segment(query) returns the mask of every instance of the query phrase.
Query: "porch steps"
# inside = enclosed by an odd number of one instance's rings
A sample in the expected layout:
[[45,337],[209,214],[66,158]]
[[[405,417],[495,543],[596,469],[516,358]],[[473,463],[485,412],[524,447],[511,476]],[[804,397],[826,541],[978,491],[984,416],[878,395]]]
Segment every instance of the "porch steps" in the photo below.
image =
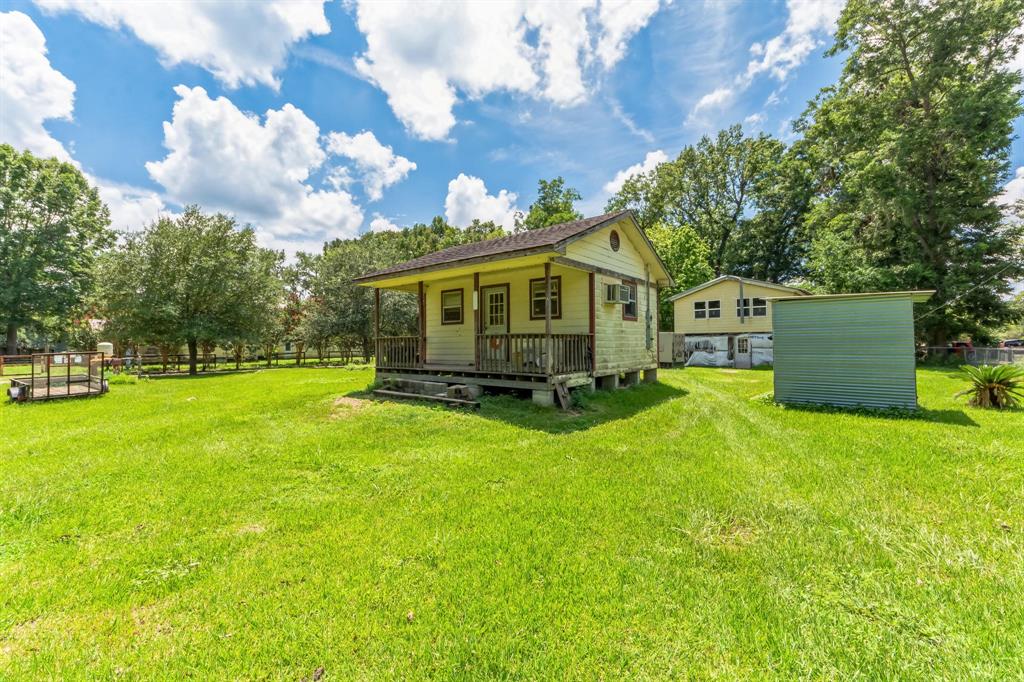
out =
[[386,379],[382,388],[373,391],[375,395],[387,398],[420,399],[444,403],[453,406],[479,408],[479,403],[476,399],[481,393],[479,386],[459,385],[450,386],[446,383],[405,379]]
[[560,406],[564,410],[569,410],[571,406],[571,399],[569,390],[565,383],[556,383],[554,386],[555,394]]
[[434,395],[384,389],[377,389],[373,391],[374,395],[386,398],[399,399],[425,400],[430,401],[439,402],[453,406],[475,408],[479,408],[479,402],[471,400],[466,400],[458,398],[451,398],[446,395]]

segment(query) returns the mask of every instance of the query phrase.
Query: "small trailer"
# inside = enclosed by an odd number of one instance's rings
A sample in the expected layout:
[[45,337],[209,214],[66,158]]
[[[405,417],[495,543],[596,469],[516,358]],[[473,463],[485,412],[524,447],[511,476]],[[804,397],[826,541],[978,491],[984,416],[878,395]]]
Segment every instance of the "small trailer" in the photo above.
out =
[[108,386],[105,376],[104,360],[105,354],[101,352],[34,353],[31,357],[31,373],[27,376],[12,378],[7,392],[10,399],[19,402],[60,399],[64,398],[97,396],[107,392]]

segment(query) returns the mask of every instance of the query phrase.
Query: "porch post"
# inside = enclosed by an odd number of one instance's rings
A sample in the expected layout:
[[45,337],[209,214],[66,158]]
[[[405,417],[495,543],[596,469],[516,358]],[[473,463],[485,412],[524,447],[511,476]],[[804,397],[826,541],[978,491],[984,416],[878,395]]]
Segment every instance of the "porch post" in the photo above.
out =
[[476,370],[480,370],[480,345],[481,341],[479,337],[481,333],[480,325],[481,315],[481,303],[479,299],[479,273],[475,271],[473,283],[473,294],[471,304],[472,308],[474,328],[473,335],[474,357],[474,366]]
[[422,280],[418,282],[418,299],[419,345],[419,363],[421,366],[426,364],[426,346],[427,342],[426,335],[426,304],[424,288],[424,284]]
[[551,265],[550,261],[545,261],[544,266],[545,292],[546,296],[545,301],[545,325],[546,373],[549,377],[552,373],[553,361],[552,353],[553,349],[552,347],[551,306]]
[[379,367],[381,362],[380,353],[381,344],[379,339],[380,333],[380,288],[374,288],[373,328],[374,343],[375,365]]
[[591,352],[591,373],[593,374],[596,370],[596,318],[595,295],[596,281],[595,273],[592,271],[588,273],[589,287],[589,328]]

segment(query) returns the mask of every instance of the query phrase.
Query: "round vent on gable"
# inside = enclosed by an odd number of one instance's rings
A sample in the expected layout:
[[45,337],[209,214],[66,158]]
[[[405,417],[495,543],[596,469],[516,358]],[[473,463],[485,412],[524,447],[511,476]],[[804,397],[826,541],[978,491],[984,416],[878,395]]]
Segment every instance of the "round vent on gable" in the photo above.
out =
[[620,247],[620,238],[618,232],[613,229],[610,234],[610,245],[613,251],[618,251]]

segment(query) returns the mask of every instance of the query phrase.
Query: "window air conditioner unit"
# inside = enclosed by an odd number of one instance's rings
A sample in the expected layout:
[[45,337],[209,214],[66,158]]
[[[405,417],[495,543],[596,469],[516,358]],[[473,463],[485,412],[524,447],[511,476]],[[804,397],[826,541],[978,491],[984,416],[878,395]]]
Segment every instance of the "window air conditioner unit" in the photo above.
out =
[[618,284],[605,284],[605,303],[610,304],[621,304],[628,303],[629,299],[629,290],[626,286]]

